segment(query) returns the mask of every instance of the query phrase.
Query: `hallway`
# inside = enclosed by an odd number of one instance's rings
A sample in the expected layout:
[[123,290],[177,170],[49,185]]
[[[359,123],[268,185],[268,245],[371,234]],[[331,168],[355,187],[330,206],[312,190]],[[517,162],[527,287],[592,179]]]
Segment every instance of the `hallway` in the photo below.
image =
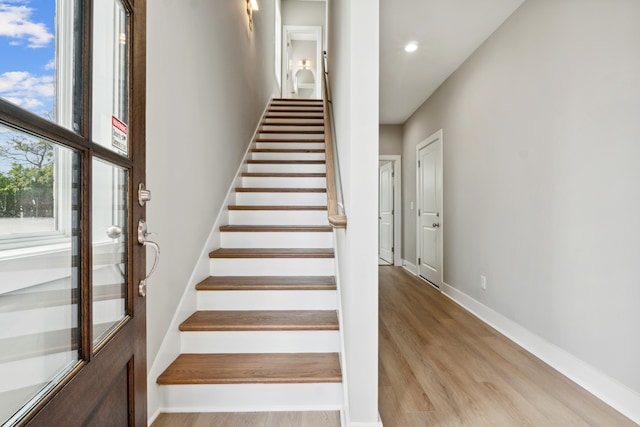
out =
[[636,425],[548,366],[461,308],[429,285],[398,267],[379,267],[380,306],[379,323],[379,409],[384,427],[425,426],[631,426]]

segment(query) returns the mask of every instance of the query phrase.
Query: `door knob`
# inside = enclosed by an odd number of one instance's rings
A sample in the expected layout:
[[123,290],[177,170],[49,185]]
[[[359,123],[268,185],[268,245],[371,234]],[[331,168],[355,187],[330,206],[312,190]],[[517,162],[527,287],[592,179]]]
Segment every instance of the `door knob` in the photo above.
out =
[[432,226],[434,228],[439,228],[440,226],[440,224],[438,223],[433,223]]

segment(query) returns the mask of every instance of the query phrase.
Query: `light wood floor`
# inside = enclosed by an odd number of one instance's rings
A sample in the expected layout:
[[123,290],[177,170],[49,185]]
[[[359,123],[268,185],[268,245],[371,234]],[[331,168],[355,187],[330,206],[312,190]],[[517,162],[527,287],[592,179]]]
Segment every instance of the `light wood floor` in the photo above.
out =
[[271,413],[196,413],[162,414],[153,422],[152,427],[336,427],[340,425],[340,412],[273,412]]
[[380,305],[379,326],[379,409],[384,427],[425,426],[617,426],[637,426],[632,422],[618,413],[526,351],[462,309],[431,286],[400,268],[379,266]]
[[[385,427],[447,427],[470,426],[513,427],[517,426],[572,427],[585,426],[620,427],[636,425],[542,362],[462,309],[425,282],[409,274],[399,267],[381,266],[379,270],[380,302],[379,331],[379,410]],[[340,423],[339,412],[203,414],[161,414],[151,427],[338,427]]]

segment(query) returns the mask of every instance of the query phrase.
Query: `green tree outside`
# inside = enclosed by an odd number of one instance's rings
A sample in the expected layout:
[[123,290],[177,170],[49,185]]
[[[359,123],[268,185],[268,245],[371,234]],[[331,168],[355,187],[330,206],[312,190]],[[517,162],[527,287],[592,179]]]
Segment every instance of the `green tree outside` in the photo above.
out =
[[54,217],[54,193],[53,189],[54,175],[54,148],[52,144],[46,141],[29,139],[21,136],[13,136],[4,141],[0,142],[0,158],[5,163],[11,164],[11,168],[7,171],[0,174],[0,217]]

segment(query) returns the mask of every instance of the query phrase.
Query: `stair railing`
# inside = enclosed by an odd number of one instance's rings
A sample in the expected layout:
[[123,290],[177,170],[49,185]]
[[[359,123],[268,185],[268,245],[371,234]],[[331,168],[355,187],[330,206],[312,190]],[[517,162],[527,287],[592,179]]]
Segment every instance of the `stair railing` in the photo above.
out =
[[346,228],[347,224],[347,217],[345,212],[339,162],[336,136],[334,126],[334,120],[331,95],[328,80],[327,52],[323,51],[323,94],[324,116],[325,146],[326,177],[327,183],[327,200],[328,218],[330,225],[334,228]]

